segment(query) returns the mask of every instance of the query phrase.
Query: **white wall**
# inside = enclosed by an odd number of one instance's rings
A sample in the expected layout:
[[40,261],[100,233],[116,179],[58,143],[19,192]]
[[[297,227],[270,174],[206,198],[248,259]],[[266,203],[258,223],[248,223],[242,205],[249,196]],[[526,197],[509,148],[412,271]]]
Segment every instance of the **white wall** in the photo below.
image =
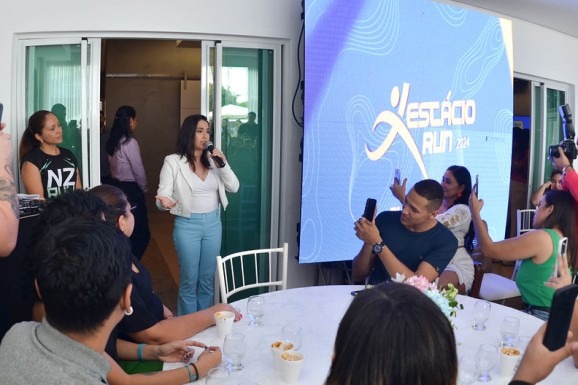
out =
[[[16,70],[14,43],[15,35],[24,33],[47,34],[66,34],[104,36],[128,36],[137,32],[139,37],[153,36],[161,31],[169,35],[194,34],[194,38],[219,35],[245,40],[256,38],[278,39],[284,44],[283,79],[282,143],[281,166],[282,181],[281,192],[281,224],[279,240],[289,242],[290,254],[289,287],[313,284],[315,269],[311,266],[298,266],[293,257],[297,255],[296,226],[300,216],[300,193],[301,165],[298,160],[302,129],[292,120],[291,103],[298,76],[296,61],[298,39],[301,26],[301,0],[167,0],[163,1],[139,0],[101,0],[97,2],[80,2],[76,0],[54,0],[50,2],[35,0],[21,1],[3,1],[0,26],[0,101],[5,104],[4,120],[11,126],[17,124],[12,119],[15,96],[15,87],[12,76]],[[519,20],[513,19],[514,50],[514,72],[546,78],[573,85],[578,84],[578,39]],[[296,116],[303,115],[299,109]]]
[[[513,38],[514,70],[515,74],[529,75],[572,85],[578,84],[578,39],[550,29],[518,19],[459,3],[449,0],[435,0],[435,1],[478,11],[482,13],[497,15],[512,21]],[[575,111],[574,99],[574,87],[570,96],[571,108]]]

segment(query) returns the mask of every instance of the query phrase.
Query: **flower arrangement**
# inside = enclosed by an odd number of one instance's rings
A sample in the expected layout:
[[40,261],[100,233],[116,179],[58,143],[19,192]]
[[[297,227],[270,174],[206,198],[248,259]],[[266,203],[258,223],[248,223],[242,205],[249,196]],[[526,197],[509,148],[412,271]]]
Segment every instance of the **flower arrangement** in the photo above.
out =
[[423,276],[419,275],[415,275],[407,279],[406,279],[405,275],[397,273],[395,278],[392,278],[393,281],[410,285],[415,287],[421,291],[437,304],[443,313],[451,320],[451,317],[455,317],[458,309],[463,309],[463,305],[459,304],[456,298],[459,291],[451,284],[449,284],[447,289],[438,290],[437,283],[431,283]]

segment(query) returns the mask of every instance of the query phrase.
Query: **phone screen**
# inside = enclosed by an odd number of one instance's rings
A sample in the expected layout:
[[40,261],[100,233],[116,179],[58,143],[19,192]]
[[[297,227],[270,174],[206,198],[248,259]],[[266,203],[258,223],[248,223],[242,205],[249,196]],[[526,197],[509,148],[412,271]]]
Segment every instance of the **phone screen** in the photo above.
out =
[[366,202],[365,209],[363,215],[363,217],[372,222],[374,218],[377,201],[376,200],[372,198],[368,198]]

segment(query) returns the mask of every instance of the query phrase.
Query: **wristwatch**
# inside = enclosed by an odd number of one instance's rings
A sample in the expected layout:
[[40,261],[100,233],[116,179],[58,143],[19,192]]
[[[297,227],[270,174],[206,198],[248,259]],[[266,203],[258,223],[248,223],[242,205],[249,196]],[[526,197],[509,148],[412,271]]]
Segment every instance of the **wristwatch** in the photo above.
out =
[[383,249],[384,245],[385,247],[385,242],[382,241],[382,242],[374,244],[372,248],[372,252],[377,255],[379,255]]

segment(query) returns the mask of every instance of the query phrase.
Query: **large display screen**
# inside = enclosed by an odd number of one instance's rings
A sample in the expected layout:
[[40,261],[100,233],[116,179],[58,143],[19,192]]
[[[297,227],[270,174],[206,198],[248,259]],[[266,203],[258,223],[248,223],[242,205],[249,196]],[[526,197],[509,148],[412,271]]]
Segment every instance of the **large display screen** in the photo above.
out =
[[353,232],[354,222],[362,216],[367,197],[377,198],[379,211],[402,208],[390,191],[395,169],[400,168],[402,178],[408,178],[407,189],[419,180],[429,178],[440,180],[447,167],[454,164],[467,166],[473,178],[479,174],[479,194],[485,203],[482,213],[493,240],[504,239],[509,193],[513,114],[513,76],[511,23],[500,18],[426,0],[305,0],[305,86],[302,203],[300,234],[300,263],[351,260],[363,245]]

